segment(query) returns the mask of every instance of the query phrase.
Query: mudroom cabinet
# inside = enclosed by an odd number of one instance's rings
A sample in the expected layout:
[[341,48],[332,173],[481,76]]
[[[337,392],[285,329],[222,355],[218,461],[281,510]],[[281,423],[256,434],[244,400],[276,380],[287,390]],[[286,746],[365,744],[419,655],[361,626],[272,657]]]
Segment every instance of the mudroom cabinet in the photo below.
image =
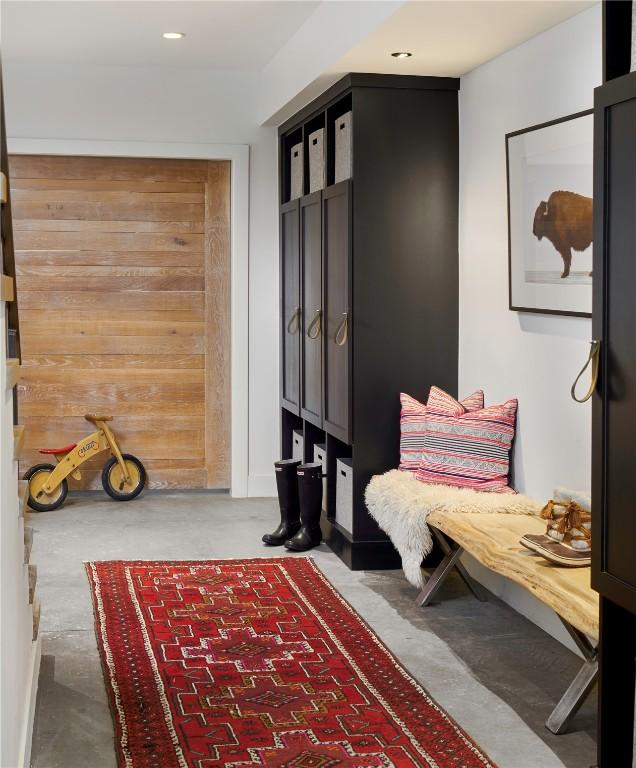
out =
[[636,319],[636,228],[634,216],[636,209],[636,76],[636,72],[610,80],[595,92],[594,288],[593,337],[600,342],[599,380],[593,406],[593,450],[592,473],[593,545],[592,586],[600,593],[599,716],[599,768],[631,768],[634,733],[634,706],[636,663],[636,559],[633,552],[636,539],[636,513],[634,507],[634,436],[636,432],[636,346],[634,342]]
[[281,348],[280,352],[281,368],[280,384],[281,390],[281,402],[283,406],[296,414],[300,414],[300,375],[301,329],[302,325],[300,291],[300,275],[299,204],[297,199],[282,206],[280,214],[280,255],[281,265],[280,308],[281,320],[284,326],[281,338]]
[[323,391],[322,382],[323,360],[323,287],[322,264],[322,193],[318,191],[302,198],[300,205],[300,252],[302,268],[301,273],[301,313],[303,333],[301,337],[301,416],[318,427],[322,427],[323,409]]
[[325,332],[324,355],[324,427],[327,432],[348,445],[352,437],[351,422],[351,353],[353,342],[351,331],[352,322],[350,318],[352,303],[351,280],[352,261],[351,206],[351,181],[345,180],[329,188],[323,195],[323,231],[324,321]]
[[456,395],[458,327],[458,81],[450,78],[349,74],[279,128],[280,238],[281,439],[283,459],[302,449],[304,461],[324,460],[327,475],[323,527],[327,542],[353,569],[399,567],[399,555],[367,512],[363,493],[372,475],[397,467],[399,460],[400,391],[424,399],[433,383]]

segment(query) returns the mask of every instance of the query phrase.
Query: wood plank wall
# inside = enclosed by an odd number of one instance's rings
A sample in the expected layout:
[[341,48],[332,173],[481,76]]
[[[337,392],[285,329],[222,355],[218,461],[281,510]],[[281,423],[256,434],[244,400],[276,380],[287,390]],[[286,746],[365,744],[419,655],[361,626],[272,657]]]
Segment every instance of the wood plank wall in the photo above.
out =
[[[115,417],[112,425],[123,451],[137,455],[147,467],[150,488],[228,488],[230,480],[230,370],[230,163],[224,162],[84,157],[12,156],[10,164],[24,376],[20,389],[20,420],[27,427],[22,469],[44,460],[37,452],[38,447],[65,445],[88,433],[91,427],[82,417],[85,412],[107,412]],[[70,487],[99,488],[104,457],[86,466],[81,483],[72,482]]]

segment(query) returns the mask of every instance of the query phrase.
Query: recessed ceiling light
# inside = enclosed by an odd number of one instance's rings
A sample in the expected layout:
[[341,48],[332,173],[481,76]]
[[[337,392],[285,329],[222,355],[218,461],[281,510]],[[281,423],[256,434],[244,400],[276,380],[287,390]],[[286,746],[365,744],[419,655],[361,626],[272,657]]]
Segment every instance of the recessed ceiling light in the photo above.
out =
[[180,39],[185,37],[185,33],[179,32],[164,32],[163,35],[162,35],[164,39],[174,40],[175,39]]
[[399,52],[395,52],[391,53],[391,56],[398,59],[407,58],[411,57],[413,55],[411,52],[401,51],[397,51]]

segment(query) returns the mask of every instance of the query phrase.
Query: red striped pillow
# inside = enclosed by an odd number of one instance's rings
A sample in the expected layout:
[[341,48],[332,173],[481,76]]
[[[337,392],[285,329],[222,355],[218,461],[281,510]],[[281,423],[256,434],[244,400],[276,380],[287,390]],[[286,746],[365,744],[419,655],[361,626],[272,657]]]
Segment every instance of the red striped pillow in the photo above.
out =
[[[427,406],[409,395],[401,392],[400,397],[401,404],[400,435],[400,470],[415,472],[419,469],[424,448],[424,437]],[[429,397],[429,405],[434,391],[445,396],[443,400],[436,393],[435,406],[438,410],[446,408],[451,413],[457,412],[458,406],[461,412],[483,409],[484,401],[483,391],[478,390],[460,403],[436,387],[432,387]]]
[[470,412],[450,414],[443,410],[444,399],[436,393],[432,405],[430,398],[425,421],[422,460],[415,477],[422,482],[472,488],[480,491],[515,492],[509,486],[510,454],[515,432],[518,401],[513,399],[501,404]]
[[484,408],[484,394],[482,390],[478,390],[460,402],[450,395],[436,386],[431,386],[427,403],[427,408],[436,412],[458,416],[468,412],[479,410]]

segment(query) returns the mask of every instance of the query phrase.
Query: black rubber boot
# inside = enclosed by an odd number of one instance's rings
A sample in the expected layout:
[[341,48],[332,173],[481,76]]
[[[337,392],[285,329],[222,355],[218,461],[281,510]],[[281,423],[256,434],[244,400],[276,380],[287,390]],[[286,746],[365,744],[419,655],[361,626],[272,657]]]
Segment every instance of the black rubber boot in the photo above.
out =
[[280,511],[281,521],[274,533],[263,535],[262,542],[272,546],[281,546],[288,539],[295,535],[300,527],[299,500],[297,470],[302,461],[294,459],[288,459],[275,462],[275,471]]
[[322,482],[322,475],[323,469],[320,463],[300,464],[297,471],[300,506],[300,517],[301,527],[297,534],[285,542],[285,547],[290,550],[299,552],[309,550],[322,542],[322,534],[320,526],[323,487]]

